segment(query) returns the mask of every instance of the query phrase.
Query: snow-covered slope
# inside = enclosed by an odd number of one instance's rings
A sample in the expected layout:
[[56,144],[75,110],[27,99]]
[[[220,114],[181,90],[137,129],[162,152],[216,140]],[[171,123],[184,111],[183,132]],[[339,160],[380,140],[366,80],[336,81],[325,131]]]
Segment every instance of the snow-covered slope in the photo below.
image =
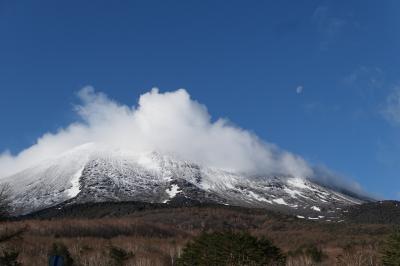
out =
[[13,205],[16,213],[26,213],[53,206],[66,201],[73,203],[110,201],[124,201],[131,200],[158,203],[168,203],[172,201],[183,201],[187,200],[250,207],[256,207],[280,210],[297,215],[301,219],[336,219],[336,212],[345,206],[362,203],[362,201],[327,188],[300,177],[272,176],[247,176],[242,174],[204,167],[194,163],[188,162],[155,152],[139,154],[116,149],[111,149],[93,144],[86,144],[61,155],[57,158],[47,161],[16,174],[2,179],[0,181],[9,183],[14,190]]

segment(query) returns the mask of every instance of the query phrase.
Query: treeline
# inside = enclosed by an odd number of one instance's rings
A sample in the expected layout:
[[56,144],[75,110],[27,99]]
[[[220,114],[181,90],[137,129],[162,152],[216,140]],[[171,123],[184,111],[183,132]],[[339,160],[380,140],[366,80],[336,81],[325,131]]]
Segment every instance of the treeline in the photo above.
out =
[[38,259],[34,257],[26,258],[20,258],[21,248],[15,245],[28,228],[22,228],[17,230],[3,231],[0,237],[0,265],[5,266],[38,265],[44,265],[53,257],[57,256],[66,266],[93,265],[113,265],[117,266],[130,265],[211,266],[240,266],[244,265],[253,266],[269,265],[273,266],[330,265],[340,265],[347,266],[354,265],[365,266],[382,265],[393,266],[400,265],[400,231],[394,231],[379,249],[350,246],[344,248],[341,254],[336,257],[335,261],[330,260],[324,250],[314,245],[299,248],[293,251],[285,252],[275,245],[268,239],[264,237],[258,238],[253,236],[246,232],[204,232],[184,244],[171,241],[169,246],[155,240],[149,241],[142,239],[135,239],[136,244],[130,245],[130,243],[123,239],[118,243],[111,241],[105,241],[99,250],[98,243],[91,246],[88,242],[76,243],[62,239],[54,239],[53,243],[43,255]]
[[[394,233],[392,225],[384,224],[365,224],[309,222],[294,217],[247,209],[202,206],[153,209],[145,208],[141,211],[133,211],[128,215],[116,217],[100,217],[93,213],[96,218],[63,219],[7,220],[0,221],[0,265],[47,265],[51,256],[61,256],[67,265],[85,266],[132,265],[249,265],[286,265],[290,266],[315,265],[399,265],[400,239],[399,233]],[[6,218],[9,212],[11,190],[7,186],[0,190],[0,218]],[[118,204],[110,204],[108,214],[113,207],[118,208]]]

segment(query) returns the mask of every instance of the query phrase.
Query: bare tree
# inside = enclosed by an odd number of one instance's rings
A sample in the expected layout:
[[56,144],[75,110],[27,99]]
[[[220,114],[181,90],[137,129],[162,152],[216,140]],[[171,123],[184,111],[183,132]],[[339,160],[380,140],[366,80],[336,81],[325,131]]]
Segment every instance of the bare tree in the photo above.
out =
[[10,214],[11,202],[12,191],[11,186],[7,183],[2,183],[4,184],[0,184],[0,219],[6,218]]

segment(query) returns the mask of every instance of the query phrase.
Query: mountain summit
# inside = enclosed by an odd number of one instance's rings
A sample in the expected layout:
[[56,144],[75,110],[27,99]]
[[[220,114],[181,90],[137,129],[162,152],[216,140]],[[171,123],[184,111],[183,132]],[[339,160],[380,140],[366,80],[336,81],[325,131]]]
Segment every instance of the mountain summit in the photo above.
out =
[[90,143],[75,148],[51,160],[44,161],[37,165],[5,178],[1,180],[10,184],[14,190],[13,205],[15,214],[24,214],[50,207],[66,202],[70,204],[94,202],[119,201],[138,201],[152,203],[192,202],[220,204],[277,210],[296,215],[300,218],[313,219],[338,220],[337,211],[350,205],[359,204],[363,202],[361,198],[329,188],[302,177],[282,176],[255,176],[207,167],[191,162],[179,159],[173,156],[155,152],[137,154],[129,151],[105,147]]

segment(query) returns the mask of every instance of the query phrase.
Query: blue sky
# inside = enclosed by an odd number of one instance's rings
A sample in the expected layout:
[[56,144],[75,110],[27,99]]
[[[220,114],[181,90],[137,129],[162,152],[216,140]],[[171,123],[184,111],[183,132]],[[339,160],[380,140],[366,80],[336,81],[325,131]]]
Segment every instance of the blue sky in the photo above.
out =
[[214,118],[225,117],[241,127],[248,129],[264,139],[301,156],[313,164],[322,164],[359,182],[366,190],[386,198],[400,198],[400,114],[399,73],[400,22],[399,1],[252,1],[155,1],[55,1],[0,1],[0,151],[9,150],[14,154],[30,146],[45,132],[53,132],[77,119],[72,107],[77,100],[75,93],[88,84],[120,102],[130,105],[136,104],[139,96],[156,86],[163,92],[185,87],[193,99],[205,104]]

